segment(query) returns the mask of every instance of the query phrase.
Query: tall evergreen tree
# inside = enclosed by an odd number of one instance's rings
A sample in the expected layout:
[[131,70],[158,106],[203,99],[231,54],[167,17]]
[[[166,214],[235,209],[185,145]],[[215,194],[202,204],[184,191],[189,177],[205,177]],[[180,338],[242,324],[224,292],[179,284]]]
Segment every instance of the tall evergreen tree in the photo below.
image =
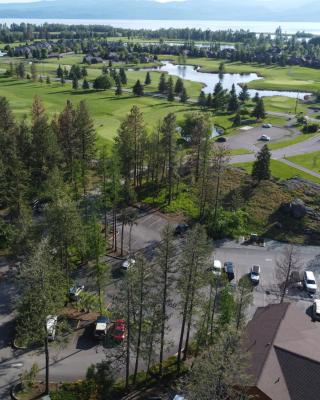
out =
[[165,93],[167,90],[166,75],[167,74],[163,73],[160,75],[159,86],[158,84],[158,89],[160,93]]
[[127,79],[126,74],[124,68],[120,68],[119,74],[120,74],[121,83],[124,85],[128,84],[127,83]]
[[174,90],[175,94],[180,95],[182,92],[184,87],[183,80],[179,77],[178,77],[175,84]]
[[172,200],[173,196],[173,191],[175,171],[176,161],[176,119],[175,114],[171,113],[164,118],[161,128],[163,135],[163,140],[162,138],[165,153],[167,158],[166,161],[167,174],[168,200],[168,204],[170,204]]
[[167,99],[169,101],[174,101],[174,93],[173,80],[171,76],[170,76],[167,83],[167,92],[168,90]]
[[18,339],[27,346],[40,342],[44,343],[45,361],[45,394],[49,394],[49,357],[48,334],[47,317],[57,315],[58,310],[64,305],[65,294],[67,289],[64,277],[60,269],[55,262],[50,250],[47,240],[44,238],[34,250],[25,264],[24,263],[19,274],[19,281],[20,295],[18,305],[18,314],[16,331]]
[[265,118],[266,116],[263,99],[261,98],[259,98],[253,111],[252,112],[252,116],[254,116],[257,120],[261,120]]
[[185,87],[183,87],[180,98],[180,100],[182,103],[186,103],[188,99],[187,91],[186,91]]
[[203,90],[201,90],[198,100],[198,102],[199,106],[204,107],[205,107],[207,102],[206,100],[206,96]]
[[79,86],[78,78],[76,77],[74,77],[72,81],[72,86],[73,90],[78,90]]
[[150,85],[151,83],[151,77],[150,72],[147,72],[145,80],[145,85]]
[[82,85],[82,89],[84,90],[88,90],[90,87],[88,81],[85,79],[84,78]]
[[233,83],[229,96],[228,106],[228,110],[230,113],[234,113],[238,110],[239,106],[238,95],[237,97],[235,86]]
[[269,180],[271,176],[270,165],[271,154],[267,145],[264,145],[263,147],[257,155],[256,161],[254,162],[252,170],[252,177],[256,179],[259,183],[262,180]]
[[135,84],[132,89],[132,91],[135,96],[143,96],[144,92],[143,86],[140,82],[140,80],[137,80]]
[[245,102],[249,100],[250,99],[250,95],[249,93],[247,84],[244,84],[242,87],[242,89],[240,93],[239,94],[239,100],[244,103]]
[[90,163],[94,158],[95,154],[96,132],[94,128],[94,124],[89,112],[86,102],[83,99],[79,104],[75,112],[74,127],[74,133],[77,143],[76,142],[78,149],[76,157],[80,160],[81,177],[81,181],[84,195],[86,194],[87,182],[88,173],[90,168]]

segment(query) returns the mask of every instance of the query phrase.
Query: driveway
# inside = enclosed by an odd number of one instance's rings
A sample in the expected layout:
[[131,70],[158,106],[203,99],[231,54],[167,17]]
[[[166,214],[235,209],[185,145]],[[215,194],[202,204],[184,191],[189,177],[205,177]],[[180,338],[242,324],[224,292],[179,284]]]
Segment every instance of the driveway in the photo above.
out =
[[[273,241],[268,241],[265,247],[245,246],[233,241],[219,241],[212,244],[212,252],[211,259],[216,258],[222,262],[233,261],[235,265],[236,280],[248,273],[252,265],[257,264],[261,265],[261,284],[254,291],[254,301],[248,313],[248,318],[251,318],[256,308],[277,301],[277,297],[273,293],[276,261],[283,251],[284,245]],[[121,355],[122,350],[121,346],[113,348],[104,348],[92,340],[90,328],[70,336],[67,342],[59,345],[55,342],[51,346],[51,381],[70,381],[83,378],[89,366],[110,357],[115,358]],[[3,342],[0,351],[0,399],[7,399],[10,386],[18,377],[19,373],[31,367],[32,363],[37,362],[42,369],[44,365],[44,357],[34,352],[21,353],[14,351],[8,346],[8,342]],[[135,248],[139,248],[143,242],[146,246],[160,239],[160,230],[167,221],[160,214],[145,215],[139,222],[134,232],[137,236],[133,241]],[[172,291],[172,314],[169,320],[170,331],[168,336],[172,341],[170,354],[177,352],[180,324],[180,312],[175,306],[179,299],[176,291]],[[320,247],[308,246],[299,246],[304,267],[314,270],[316,278],[320,283]],[[0,329],[6,331],[8,318],[12,318],[11,310],[5,308],[1,310]],[[300,293],[296,299],[302,307],[306,309],[311,300],[306,294]],[[112,282],[106,289],[106,302],[109,303],[116,292],[115,286]],[[5,304],[10,304],[10,289],[3,300]],[[109,262],[114,266],[119,266],[119,261],[110,258]],[[181,248],[181,239],[176,239],[177,250]],[[149,222],[151,227],[148,232]]]

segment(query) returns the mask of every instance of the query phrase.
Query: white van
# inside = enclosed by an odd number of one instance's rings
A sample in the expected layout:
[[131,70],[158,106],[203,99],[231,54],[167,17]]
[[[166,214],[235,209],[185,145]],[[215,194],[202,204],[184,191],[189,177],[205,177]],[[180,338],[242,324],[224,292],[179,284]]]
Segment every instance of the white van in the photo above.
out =
[[222,266],[221,261],[217,260],[214,260],[213,266],[212,269],[213,274],[217,276],[221,276],[222,274]]
[[304,285],[306,289],[309,293],[316,293],[317,289],[317,286],[313,271],[304,271]]

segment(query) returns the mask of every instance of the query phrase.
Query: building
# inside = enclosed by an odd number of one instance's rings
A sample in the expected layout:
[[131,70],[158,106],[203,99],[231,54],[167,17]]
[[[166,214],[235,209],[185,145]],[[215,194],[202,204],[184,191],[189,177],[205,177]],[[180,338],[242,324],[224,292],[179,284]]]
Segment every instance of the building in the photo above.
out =
[[320,400],[320,323],[312,321],[311,317],[294,303],[270,304],[266,307],[258,308],[253,318],[249,323],[247,327],[248,350],[250,354],[250,366],[249,373],[254,378],[250,392],[257,395],[259,400]]

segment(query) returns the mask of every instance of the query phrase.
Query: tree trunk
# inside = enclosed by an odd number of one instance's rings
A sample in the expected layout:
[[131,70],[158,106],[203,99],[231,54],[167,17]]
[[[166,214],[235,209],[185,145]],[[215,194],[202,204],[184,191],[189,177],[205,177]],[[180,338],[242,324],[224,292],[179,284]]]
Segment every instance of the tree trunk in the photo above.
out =
[[123,252],[124,236],[124,221],[122,221],[121,236],[121,257],[123,256]]
[[142,269],[140,279],[140,297],[139,312],[138,333],[137,345],[136,354],[135,368],[134,371],[133,384],[137,383],[136,382],[136,377],[138,372],[138,368],[140,353],[141,340],[142,326],[144,299],[144,264],[141,265]]
[[129,282],[127,282],[127,334],[126,361],[126,372],[125,389],[128,390],[129,384],[130,364],[130,344],[131,336],[130,313],[131,315],[130,308],[130,297],[131,295],[129,286]]
[[48,339],[47,328],[46,331],[46,335],[44,340],[45,354],[45,390],[44,394],[47,395],[49,394],[49,352],[48,343]]
[[163,367],[163,357],[164,341],[165,327],[166,311],[167,295],[167,291],[168,269],[168,260],[169,242],[167,238],[166,248],[166,252],[165,267],[163,285],[162,309],[161,322],[161,326],[160,347],[159,368],[159,374],[162,375]]

